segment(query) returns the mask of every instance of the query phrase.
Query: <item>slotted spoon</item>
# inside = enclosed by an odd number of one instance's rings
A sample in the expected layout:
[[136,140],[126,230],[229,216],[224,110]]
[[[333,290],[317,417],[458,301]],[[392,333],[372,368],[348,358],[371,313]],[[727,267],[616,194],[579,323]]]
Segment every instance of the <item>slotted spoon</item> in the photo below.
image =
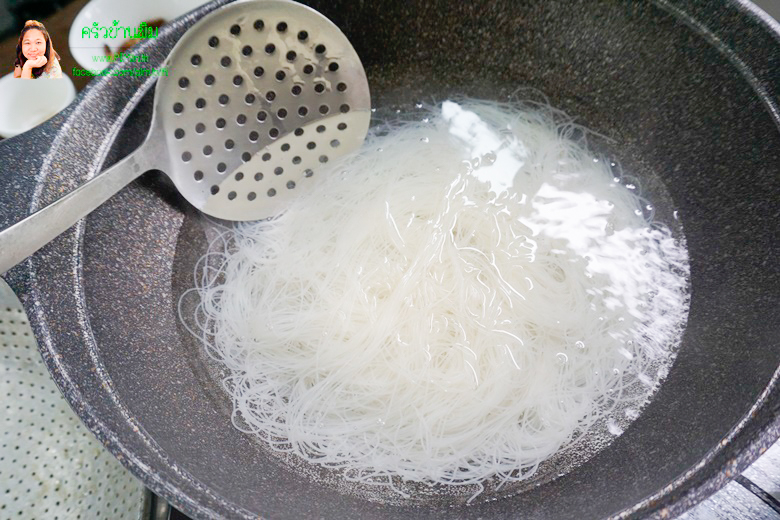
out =
[[166,172],[185,199],[202,212],[227,220],[255,220],[270,217],[282,210],[287,200],[312,183],[311,179],[326,162],[357,149],[364,140],[370,120],[370,98],[366,76],[360,60],[344,34],[332,22],[311,8],[286,0],[245,0],[226,5],[198,21],[173,48],[163,66],[170,74],[157,79],[151,128],[142,146],[110,168],[52,204],[0,232],[0,274],[21,262],[150,168]]

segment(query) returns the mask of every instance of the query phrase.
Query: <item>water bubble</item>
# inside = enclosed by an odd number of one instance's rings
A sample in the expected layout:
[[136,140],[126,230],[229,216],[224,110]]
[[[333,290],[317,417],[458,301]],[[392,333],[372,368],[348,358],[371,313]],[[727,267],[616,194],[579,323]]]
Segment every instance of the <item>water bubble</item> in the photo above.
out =
[[423,137],[419,140],[424,143],[428,143],[429,142],[429,138],[427,137]]
[[618,436],[622,434],[624,430],[611,418],[607,420],[607,428],[609,432],[613,435]]
[[495,153],[493,152],[488,152],[483,155],[482,160],[486,165],[490,165],[494,163],[496,161],[497,157]]
[[423,104],[421,102],[417,102],[416,104],[415,102],[415,107],[419,109],[423,107]]
[[559,364],[566,364],[568,361],[568,356],[564,353],[560,352],[556,354],[556,359]]
[[575,344],[576,347],[580,349],[584,349],[585,347],[585,345],[583,341],[577,341]]

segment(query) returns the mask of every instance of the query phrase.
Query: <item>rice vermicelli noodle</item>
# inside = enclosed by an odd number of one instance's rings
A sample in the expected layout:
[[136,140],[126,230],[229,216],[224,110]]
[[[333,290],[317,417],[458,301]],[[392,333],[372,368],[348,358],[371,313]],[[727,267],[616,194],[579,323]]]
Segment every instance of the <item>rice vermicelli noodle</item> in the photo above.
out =
[[[291,453],[311,463],[341,470],[346,479],[400,489],[398,482],[481,486],[489,478],[501,483],[529,478],[543,461],[572,445],[602,420],[614,435],[623,430],[610,414],[619,409],[635,416],[672,360],[687,314],[687,254],[683,243],[665,226],[652,220],[652,205],[619,180],[612,165],[588,151],[580,128],[550,108],[465,100],[428,108],[423,118],[374,126],[361,150],[318,173],[317,187],[302,194],[278,218],[226,228],[197,267],[196,288],[200,299],[195,330],[210,355],[226,369],[224,384],[233,401],[235,427],[258,436],[273,449]],[[314,143],[323,149],[339,143]]]

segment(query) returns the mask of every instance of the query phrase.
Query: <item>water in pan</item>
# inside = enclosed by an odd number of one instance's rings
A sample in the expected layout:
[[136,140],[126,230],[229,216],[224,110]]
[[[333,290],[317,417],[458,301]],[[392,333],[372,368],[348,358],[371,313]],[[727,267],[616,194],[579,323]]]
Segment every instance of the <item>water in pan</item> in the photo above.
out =
[[653,220],[653,205],[637,195],[638,183],[584,148],[584,134],[567,117],[549,108],[466,101],[418,108],[416,114],[381,113],[362,152],[337,166],[316,192],[274,221],[240,226],[214,241],[209,259],[221,268],[201,272],[199,328],[236,408],[236,426],[261,438],[264,446],[304,473],[370,499],[393,502],[447,495],[458,501],[494,499],[566,472],[602,449],[631,422],[669,369],[687,314],[687,258],[682,235]]

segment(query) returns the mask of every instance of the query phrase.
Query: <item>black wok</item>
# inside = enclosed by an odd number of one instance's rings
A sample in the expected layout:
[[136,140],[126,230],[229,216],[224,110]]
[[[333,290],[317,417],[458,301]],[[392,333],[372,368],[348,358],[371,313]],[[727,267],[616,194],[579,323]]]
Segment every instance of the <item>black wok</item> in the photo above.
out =
[[[522,86],[536,89],[588,127],[612,138],[603,145],[634,175],[645,178],[650,199],[655,190],[652,178],[660,179],[672,197],[659,215],[678,211],[690,253],[692,298],[689,320],[677,360],[653,401],[633,424],[609,446],[569,472],[528,489],[481,496],[469,507],[440,496],[397,505],[369,501],[362,495],[286,467],[230,424],[230,402],[212,376],[199,346],[181,327],[176,312],[179,295],[192,284],[192,266],[206,248],[204,229],[195,211],[155,172],[148,173],[6,276],[26,307],[46,363],[73,408],[105,445],[152,490],[195,518],[533,518],[670,517],[709,496],[754,459],[779,436],[780,284],[778,225],[780,209],[780,27],[744,1],[655,0],[649,3],[602,0],[457,2],[413,0],[401,2],[323,0],[310,2],[345,31],[366,65],[375,107],[443,100],[454,94],[502,100]],[[0,226],[4,227],[84,181],[133,150],[145,135],[152,111],[152,78],[108,77],[93,81],[69,108],[39,128],[0,143]],[[215,2],[167,25],[158,37],[133,50],[159,64],[186,28],[223,2]]]

